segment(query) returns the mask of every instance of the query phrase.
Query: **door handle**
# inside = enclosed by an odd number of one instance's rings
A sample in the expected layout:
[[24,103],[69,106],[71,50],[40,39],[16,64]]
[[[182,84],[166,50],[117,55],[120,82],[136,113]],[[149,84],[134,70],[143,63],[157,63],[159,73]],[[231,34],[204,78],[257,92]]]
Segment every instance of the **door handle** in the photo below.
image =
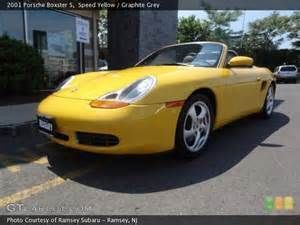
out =
[[256,79],[257,81],[261,81],[261,77],[257,77]]

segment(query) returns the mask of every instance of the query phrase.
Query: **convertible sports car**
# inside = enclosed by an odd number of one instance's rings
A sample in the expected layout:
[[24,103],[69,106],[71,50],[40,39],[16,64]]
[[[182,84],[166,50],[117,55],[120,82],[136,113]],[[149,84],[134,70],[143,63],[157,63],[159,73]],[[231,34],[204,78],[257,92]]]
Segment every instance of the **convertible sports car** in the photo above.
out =
[[265,68],[260,68],[253,65],[253,59],[243,56],[238,56],[234,51],[228,50],[227,46],[221,43],[213,42],[194,42],[168,46],[154,52],[131,68],[115,71],[94,72],[73,76],[66,80],[58,87],[56,92],[41,102],[38,108],[38,124],[40,131],[48,135],[53,141],[62,145],[81,150],[98,153],[117,154],[145,154],[173,150],[185,157],[193,157],[197,156],[206,149],[209,137],[212,131],[236,119],[258,112],[265,118],[270,117],[274,108],[275,81],[271,71]]

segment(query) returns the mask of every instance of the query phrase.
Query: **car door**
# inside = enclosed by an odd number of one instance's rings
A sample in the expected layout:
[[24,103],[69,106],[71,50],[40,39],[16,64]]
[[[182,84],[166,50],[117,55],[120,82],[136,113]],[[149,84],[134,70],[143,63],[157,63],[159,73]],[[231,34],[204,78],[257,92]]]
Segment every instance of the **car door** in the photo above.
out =
[[229,49],[226,56],[225,65],[226,75],[226,90],[224,94],[228,104],[228,108],[224,111],[228,120],[232,120],[236,118],[252,112],[257,111],[260,103],[259,99],[259,95],[261,84],[261,78],[256,70],[254,66],[248,67],[243,66],[239,67],[229,67],[228,64],[230,60],[234,57],[238,56],[236,52]]
[[254,67],[249,68],[243,67],[235,67],[233,68],[229,68],[229,76],[227,84],[229,89],[230,94],[232,99],[231,99],[233,110],[233,116],[237,116],[237,117],[241,116],[257,111],[259,104],[259,94],[261,83],[261,78],[255,71]]

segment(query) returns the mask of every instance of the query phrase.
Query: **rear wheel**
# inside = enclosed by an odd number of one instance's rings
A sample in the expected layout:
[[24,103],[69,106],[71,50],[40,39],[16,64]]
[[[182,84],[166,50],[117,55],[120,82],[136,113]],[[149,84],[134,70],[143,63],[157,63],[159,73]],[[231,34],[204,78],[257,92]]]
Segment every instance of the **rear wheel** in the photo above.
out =
[[261,112],[262,116],[265,118],[270,118],[273,112],[274,106],[274,100],[275,96],[274,89],[273,85],[270,85],[270,87],[268,89],[264,104],[263,108]]
[[183,108],[178,121],[176,135],[176,151],[180,156],[185,157],[191,158],[196,157],[200,154],[206,149],[208,140],[211,132],[214,119],[213,108],[211,102],[207,96],[200,94],[196,94],[189,98]]

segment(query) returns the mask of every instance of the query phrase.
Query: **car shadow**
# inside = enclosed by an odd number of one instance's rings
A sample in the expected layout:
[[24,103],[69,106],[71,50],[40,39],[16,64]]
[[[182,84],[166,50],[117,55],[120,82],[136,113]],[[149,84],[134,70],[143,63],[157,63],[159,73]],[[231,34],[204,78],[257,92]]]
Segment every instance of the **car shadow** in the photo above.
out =
[[274,102],[274,109],[275,109],[281,105],[284,101],[285,100],[280,99],[276,99]]
[[[270,147],[271,150],[283,147],[280,143],[263,143],[267,138],[284,126],[289,122],[289,118],[285,115],[276,111],[269,120],[258,119],[257,116],[252,116],[230,124],[214,132],[211,138],[207,151],[199,158],[192,160],[185,160],[174,157],[172,153],[161,154],[142,156],[112,156],[98,155],[80,152],[55,146],[56,152],[59,147],[65,156],[63,157],[53,153],[50,149],[47,154],[50,165],[49,169],[58,175],[90,187],[114,192],[127,193],[150,193],[178,188],[202,182],[220,175],[229,170],[240,162],[258,146]],[[82,170],[92,165],[97,165],[96,169],[83,176],[75,178],[71,176],[66,175],[67,172],[76,169]],[[277,101],[277,106],[282,103]]]
[[49,142],[45,136],[40,134],[34,124],[27,124],[19,126],[14,129],[8,127],[0,128],[0,144],[1,142],[0,151],[0,170],[4,170],[10,167],[19,166],[29,164],[46,156],[46,153],[40,150],[40,148],[49,143]]

